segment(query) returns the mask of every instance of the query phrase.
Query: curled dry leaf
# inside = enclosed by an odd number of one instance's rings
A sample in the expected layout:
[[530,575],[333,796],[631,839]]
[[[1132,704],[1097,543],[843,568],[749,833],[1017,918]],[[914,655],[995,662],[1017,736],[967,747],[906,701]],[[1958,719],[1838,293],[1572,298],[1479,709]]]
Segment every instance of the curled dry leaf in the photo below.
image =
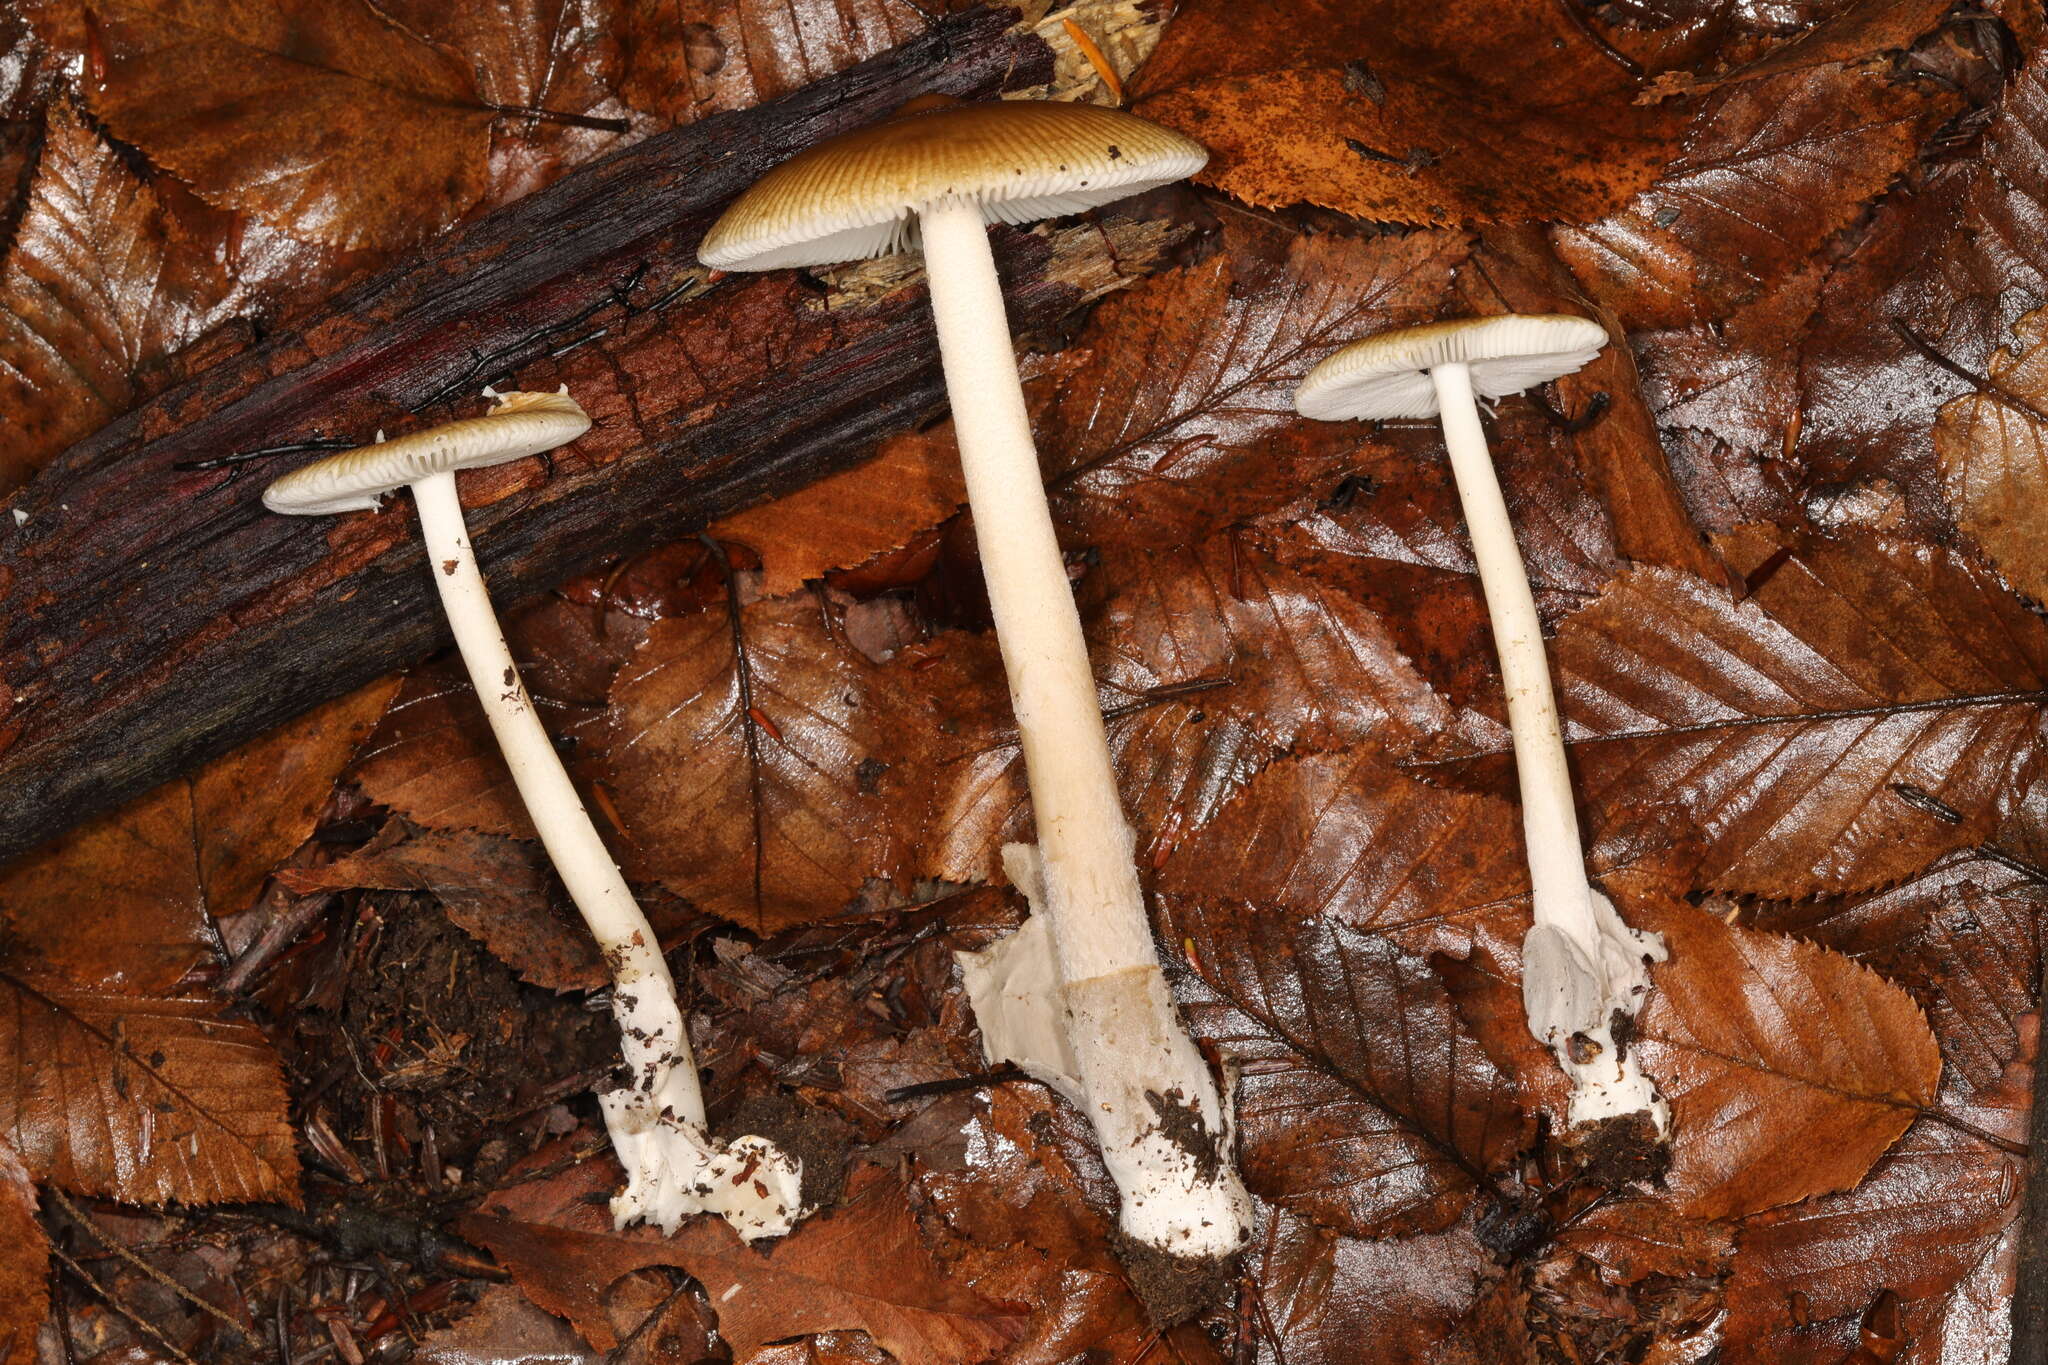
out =
[[[1994,827],[2015,765],[2037,745],[2048,680],[2048,629],[1987,573],[1948,551],[1901,540],[1802,541],[1760,574],[1747,601],[1672,570],[1630,571],[1560,629],[1552,650],[1582,803],[1590,809],[1596,831],[1633,818],[1646,792],[1688,809],[1706,841],[1702,886],[1786,899],[1870,887],[1913,874],[1942,854],[1981,839]],[[1899,783],[1929,794],[1963,816],[1953,823],[1933,818],[1898,794]]]
[[145,395],[163,360],[230,315],[224,306],[236,285],[209,248],[167,209],[155,189],[138,177],[66,102],[53,104],[30,195],[0,274],[0,494],[9,491],[69,444],[127,409]]
[[219,936],[211,921],[249,908],[273,868],[310,836],[336,779],[398,688],[396,680],[383,680],[314,710],[278,730],[13,862],[0,875],[0,923],[25,962],[76,987],[141,994],[168,994],[197,963],[215,954]]
[[468,71],[361,0],[100,0],[94,5],[100,56],[87,97],[108,127],[219,206],[242,211],[299,235],[345,248],[399,247],[448,225],[480,198],[486,182],[492,113],[483,106]]
[[868,877],[898,878],[904,837],[921,814],[916,801],[890,800],[882,788],[893,766],[918,763],[912,725],[879,684],[878,668],[844,642],[820,599],[802,596],[659,622],[613,685],[611,737],[604,764],[626,827],[628,869],[663,883],[708,910],[765,933],[842,910]]
[[1181,949],[1200,981],[1184,1002],[1195,1034],[1242,1068],[1237,1101],[1247,1183],[1261,1196],[1316,1223],[1356,1237],[1382,1237],[1447,1227],[1531,1139],[1534,1121],[1519,1105],[1515,1087],[1473,1041],[1427,962],[1383,939],[1356,932],[1334,920],[1245,906],[1207,908],[1168,897],[1161,908],[1161,936]]
[[0,974],[0,1054],[17,1059],[0,1080],[0,1138],[12,1144],[35,1175],[76,1193],[147,1204],[272,1200],[296,1205],[298,1167],[278,1060],[258,1027],[218,1018],[208,1003],[89,994]]
[[5,1141],[0,1141],[0,1365],[35,1361],[37,1335],[48,1311],[48,1244],[37,1218],[38,1199],[32,1176],[16,1151]]
[[1641,898],[1625,908],[1630,919],[1666,936],[1672,959],[1653,971],[1654,988],[1638,1022],[1642,1062],[1672,1106],[1670,1187],[1683,1212],[1703,1219],[1738,1216],[1853,1187],[1935,1098],[1942,1058],[1925,1015],[1907,992],[1851,959],[1799,940],[1736,928],[1682,903]]
[[1194,0],[1183,4],[1133,90],[1135,110],[1201,140],[1214,154],[1201,179],[1259,207],[1309,202],[1371,220],[1421,224],[1528,219],[1586,221],[1613,211],[1651,180],[1676,150],[1685,114],[1669,105],[1637,104],[1645,82],[1558,5],[1501,6],[1475,0],[1418,8],[1381,0],[1319,11],[1309,24],[1298,6],[1278,0]]
[[1991,356],[1986,388],[1953,400],[1942,408],[1934,430],[1934,446],[1945,488],[1959,525],[1979,542],[2013,585],[2037,602],[2048,601],[2048,549],[2040,533],[2039,509],[2048,503],[2048,348],[2041,344],[2048,329],[2048,310],[2037,310],[2022,317],[2013,327],[2014,344]]
[[720,1334],[742,1358],[770,1341],[796,1334],[844,1329],[863,1329],[904,1365],[970,1365],[993,1356],[1017,1337],[1022,1320],[946,1278],[924,1245],[901,1183],[872,1171],[837,1210],[814,1217],[767,1252],[749,1249],[719,1220],[695,1220],[669,1238],[647,1228],[614,1231],[603,1201],[619,1178],[615,1162],[585,1161],[556,1175],[506,1186],[461,1222],[462,1233],[494,1252],[538,1305],[568,1319],[594,1348],[611,1351],[619,1338],[602,1304],[608,1286],[633,1270],[660,1265],[680,1267],[702,1284],[718,1317]]

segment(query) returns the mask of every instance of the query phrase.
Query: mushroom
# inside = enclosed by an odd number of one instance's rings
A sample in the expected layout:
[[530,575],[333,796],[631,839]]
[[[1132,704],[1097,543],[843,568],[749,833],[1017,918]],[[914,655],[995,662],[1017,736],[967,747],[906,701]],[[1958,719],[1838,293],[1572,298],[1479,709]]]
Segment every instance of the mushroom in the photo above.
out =
[[1512,737],[1533,895],[1533,925],[1523,942],[1523,996],[1530,1029],[1553,1053],[1574,1083],[1569,1116],[1577,1124],[1648,1111],[1660,1134],[1668,1129],[1668,1108],[1626,1046],[1626,1026],[1649,986],[1647,963],[1666,957],[1660,936],[1628,928],[1610,902],[1587,878],[1559,718],[1534,599],[1482,427],[1476,398],[1495,399],[1579,370],[1609,342],[1604,329],[1588,319],[1558,315],[1512,315],[1452,321],[1387,332],[1350,344],[1324,359],[1306,376],[1295,397],[1302,415],[1322,420],[1440,418],[1496,642]]
[[483,391],[497,403],[486,416],[454,422],[331,455],[274,481],[262,495],[266,508],[281,513],[324,515],[377,507],[384,494],[410,487],[443,607],[478,697],[541,841],[616,977],[612,1000],[631,1084],[600,1097],[601,1108],[629,1183],[611,1207],[620,1227],[642,1217],[671,1232],[686,1215],[704,1210],[722,1215],[745,1239],[786,1233],[801,1214],[800,1165],[764,1139],[748,1135],[726,1146],[708,1138],[700,1083],[672,981],[655,935],[602,842],[537,716],[512,659],[468,539],[454,473],[542,453],[578,438],[592,423],[566,389],[556,394]]
[[[1133,833],[1124,819],[1081,625],[1044,491],[987,228],[1074,213],[1186,177],[1207,160],[1199,144],[1133,116],[1093,105],[1021,102],[955,106],[910,114],[818,144],[774,169],[734,202],[700,245],[699,258],[714,269],[755,270],[837,263],[922,245],[937,336],[988,593],[1022,744],[1039,845],[1006,849],[1005,862],[1037,912],[1016,937],[963,965],[990,1059],[1012,1061],[1065,1092],[1090,1117],[1122,1200],[1120,1226],[1134,1243],[1171,1257],[1208,1263],[1234,1252],[1248,1234],[1249,1203],[1234,1167],[1227,1111],[1203,1056],[1184,1030],[1167,988],[1136,876]],[[1048,988],[1026,998],[1004,987],[1036,972]]]

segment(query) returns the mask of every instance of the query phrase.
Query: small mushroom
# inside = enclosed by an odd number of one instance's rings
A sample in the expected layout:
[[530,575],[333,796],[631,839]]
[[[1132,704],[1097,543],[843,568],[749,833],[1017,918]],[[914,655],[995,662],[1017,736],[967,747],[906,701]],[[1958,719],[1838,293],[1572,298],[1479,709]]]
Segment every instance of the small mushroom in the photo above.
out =
[[[1214,1078],[1181,1023],[1166,986],[1136,876],[1133,834],[1123,815],[1080,621],[1045,495],[987,228],[1074,213],[1186,177],[1207,161],[1199,144],[1131,115],[1090,105],[1017,101],[919,111],[820,144],[773,169],[731,206],[699,247],[704,264],[729,271],[822,265],[894,252],[921,240],[941,356],[991,606],[1019,729],[1040,843],[1006,849],[1005,862],[1037,912],[1016,937],[965,962],[971,998],[992,1060],[1010,1060],[1064,1091],[1091,1119],[1122,1200],[1121,1227],[1134,1242],[1172,1257],[1203,1261],[1233,1253],[1249,1233],[1249,1202],[1234,1168],[1228,1116]],[[1033,975],[1045,987],[1026,996],[1013,987]]]
[[1666,957],[1660,937],[1628,928],[1605,896],[1587,879],[1561,728],[1535,603],[1482,426],[1477,400],[1503,397],[1580,369],[1609,342],[1605,330],[1587,318],[1552,315],[1511,315],[1444,322],[1385,333],[1347,345],[1317,364],[1298,389],[1295,405],[1305,417],[1327,420],[1439,417],[1470,535],[1498,652],[1513,742],[1533,896],[1533,926],[1523,943],[1523,995],[1531,1032],[1549,1047],[1574,1083],[1570,1117],[1575,1124],[1648,1111],[1661,1134],[1668,1127],[1668,1108],[1615,1031],[1616,1019],[1631,1020],[1649,983],[1646,963]]
[[611,1202],[619,1226],[644,1217],[671,1232],[683,1217],[700,1211],[720,1214],[745,1238],[785,1234],[800,1215],[800,1164],[757,1136],[722,1145],[707,1137],[700,1082],[670,975],[654,933],[599,836],[537,716],[512,659],[469,542],[455,478],[456,470],[493,465],[547,451],[582,436],[591,420],[566,393],[484,393],[497,401],[490,413],[340,452],[279,478],[263,493],[271,511],[319,516],[376,507],[384,495],[404,487],[412,489],[434,579],[460,654],[540,839],[615,976],[612,1005],[632,1083],[599,1098],[608,1128],[629,1180],[626,1191]]

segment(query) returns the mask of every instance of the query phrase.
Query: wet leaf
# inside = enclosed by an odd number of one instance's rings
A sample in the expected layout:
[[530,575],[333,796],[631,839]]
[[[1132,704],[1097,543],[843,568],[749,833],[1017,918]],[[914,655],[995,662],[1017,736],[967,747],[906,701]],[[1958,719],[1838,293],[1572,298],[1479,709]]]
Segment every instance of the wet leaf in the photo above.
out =
[[1282,1212],[1266,1226],[1249,1256],[1255,1278],[1259,1329],[1254,1336],[1260,1365],[1336,1365],[1357,1360],[1360,1343],[1371,1343],[1376,1358],[1419,1362],[1436,1358],[1432,1354],[1478,1297],[1476,1285],[1487,1275],[1487,1256],[1466,1226],[1413,1238],[1364,1241],[1344,1238]]
[[1333,921],[1244,906],[1211,909],[1168,900],[1160,929],[1166,942],[1179,945],[1199,979],[1186,1006],[1194,1033],[1242,1067],[1238,1103],[1247,1180],[1264,1198],[1348,1236],[1378,1237],[1445,1228],[1527,1142],[1534,1128],[1512,1085],[1471,1039],[1426,960]]
[[872,460],[760,507],[716,522],[708,532],[722,540],[742,543],[761,556],[763,569],[762,596],[782,596],[831,569],[855,566],[906,543],[914,534],[943,522],[966,500],[957,451],[947,430],[903,435],[884,442]]
[[35,1359],[37,1334],[48,1312],[48,1243],[37,1220],[38,1197],[30,1173],[13,1147],[0,1140],[0,1365]]
[[2048,311],[2036,310],[2015,323],[2013,345],[1992,354],[1987,389],[1953,400],[1942,408],[1934,430],[1934,445],[1947,493],[1961,527],[1975,537],[2013,585],[2037,602],[2048,600],[2048,560],[2038,530],[2037,510],[2048,496],[2048,445],[2043,442],[2048,424],[2048,350],[2041,347]]
[[891,706],[874,666],[843,642],[819,600],[802,596],[748,606],[734,619],[717,610],[659,623],[613,686],[612,734],[605,763],[630,840],[628,866],[716,913],[764,932],[832,914],[844,907],[867,878],[897,876],[904,830],[920,813],[884,798],[882,783],[891,766],[916,759],[907,718]]
[[[2037,747],[2044,683],[2048,683],[2048,630],[1989,575],[1953,554],[1902,540],[1800,541],[1743,600],[1668,570],[1633,570],[1561,628],[1553,648],[1581,802],[1592,810],[1595,829],[1631,818],[1646,795],[1687,808],[1707,841],[1702,886],[1783,898],[1862,888],[1898,879],[1989,832],[2013,769]],[[1899,783],[1922,790],[1964,815],[1954,823],[1931,819],[1897,793]]]
[[921,1240],[900,1184],[886,1177],[871,1177],[841,1208],[813,1218],[767,1251],[749,1249],[718,1219],[697,1219],[668,1239],[652,1228],[616,1233],[605,1209],[582,1196],[608,1193],[620,1177],[614,1162],[585,1162],[555,1178],[516,1185],[492,1197],[463,1223],[464,1232],[500,1256],[536,1303],[570,1320],[594,1347],[611,1351],[619,1340],[601,1306],[606,1287],[632,1270],[655,1265],[678,1265],[703,1284],[718,1317],[720,1333],[742,1357],[768,1341],[800,1333],[852,1328],[865,1330],[904,1365],[972,1365],[997,1353],[1017,1336],[1020,1320],[943,1277]]
[[1034,424],[1058,512],[1074,536],[1104,536],[1168,547],[1199,542],[1233,521],[1249,520],[1328,493],[1346,475],[1358,433],[1347,425],[1310,422],[1295,415],[1292,392],[1311,367],[1337,346],[1394,322],[1431,318],[1467,245],[1461,233],[1420,233],[1407,236],[1305,238],[1277,246],[1255,235],[1226,234],[1227,250],[1206,263],[1169,273],[1104,301],[1076,343],[1092,363],[1059,387]]
[[310,835],[337,777],[397,689],[388,679],[325,705],[235,752],[71,832],[14,862],[0,876],[0,922],[25,960],[76,987],[147,995],[171,992],[193,966],[218,952],[219,932],[211,921],[247,909],[273,868]]
[[1526,925],[1527,872],[1516,814],[1504,801],[1430,786],[1403,776],[1379,752],[1366,748],[1346,752],[1281,759],[1252,780],[1243,794],[1164,866],[1160,889],[1191,899],[1237,898],[1284,914],[1314,915],[1387,938],[1411,953],[1467,954],[1476,939],[1515,956]]
[[205,1003],[83,993],[0,974],[0,1053],[18,1059],[0,1085],[0,1135],[19,1152],[33,1174],[75,1193],[149,1204],[271,1200],[297,1205],[297,1162],[292,1134],[285,1121],[286,1095],[275,1055],[258,1027],[222,1019]]
[[113,132],[195,187],[211,203],[247,213],[304,237],[346,248],[401,246],[446,226],[479,199],[485,187],[492,113],[483,106],[469,71],[357,0],[94,0],[103,73],[88,94],[93,108]]
[[1677,902],[1660,906],[1644,901],[1623,906],[1632,923],[1665,934],[1672,960],[1653,971],[1654,989],[1639,1019],[1638,1050],[1672,1109],[1670,1187],[1682,1210],[1695,1217],[1730,1217],[1797,1202],[1814,1195],[1853,1187],[1934,1098],[1941,1070],[1941,1056],[1924,1014],[1908,993],[1855,961],[1799,940],[1739,929]]
[[1390,2],[1318,8],[1311,23],[1296,5],[1197,0],[1184,4],[1133,89],[1136,110],[1205,142],[1213,156],[1201,179],[1257,206],[1315,203],[1366,219],[1419,224],[1536,219],[1591,220],[1627,202],[1674,153],[1685,115],[1671,106],[1635,104],[1643,80],[1562,9],[1543,5],[1502,8],[1475,0],[1421,10]]
[[693,122],[714,113],[753,107],[876,54],[921,32],[926,22],[915,9],[891,0],[620,0],[625,68],[623,91],[630,104],[679,124]]
[[0,491],[10,490],[71,443],[127,409],[150,390],[152,376],[166,358],[227,317],[234,283],[210,249],[169,212],[155,190],[135,174],[68,103],[53,104],[31,192],[0,275]]
[[1721,318],[1777,286],[1803,266],[1831,234],[1849,226],[1873,199],[1909,168],[1921,137],[1943,105],[1904,95],[1884,72],[1825,66],[1742,83],[1709,99],[1687,137],[1685,149],[1624,209],[1580,228],[1558,228],[1553,233],[1560,255],[1630,327],[1679,325],[1700,318]]

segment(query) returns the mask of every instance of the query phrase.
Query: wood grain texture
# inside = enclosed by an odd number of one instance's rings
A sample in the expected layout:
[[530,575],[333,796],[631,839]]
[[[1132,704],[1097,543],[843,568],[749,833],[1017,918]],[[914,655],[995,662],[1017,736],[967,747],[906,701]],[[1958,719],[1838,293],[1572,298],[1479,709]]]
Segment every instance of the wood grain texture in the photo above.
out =
[[[82,819],[446,642],[407,500],[356,518],[307,520],[265,514],[260,489],[306,454],[266,458],[241,471],[177,466],[319,436],[355,438],[468,412],[485,382],[552,388],[566,382],[598,419],[592,435],[557,457],[489,470],[463,488],[481,558],[500,604],[511,604],[605,557],[679,535],[840,468],[939,407],[944,396],[923,294],[916,280],[829,309],[814,286],[790,276],[712,278],[695,264],[695,243],[725,203],[770,165],[824,136],[874,120],[927,90],[973,99],[1047,79],[1051,57],[1039,40],[1012,34],[1013,10],[985,9],[947,20],[885,55],[771,104],[660,135],[588,167],[348,291],[297,331],[252,344],[67,451],[14,500],[15,517],[0,517],[0,858],[11,856]],[[1080,241],[1002,232],[998,244],[1017,332],[1048,328],[1097,288],[1164,262]]]

